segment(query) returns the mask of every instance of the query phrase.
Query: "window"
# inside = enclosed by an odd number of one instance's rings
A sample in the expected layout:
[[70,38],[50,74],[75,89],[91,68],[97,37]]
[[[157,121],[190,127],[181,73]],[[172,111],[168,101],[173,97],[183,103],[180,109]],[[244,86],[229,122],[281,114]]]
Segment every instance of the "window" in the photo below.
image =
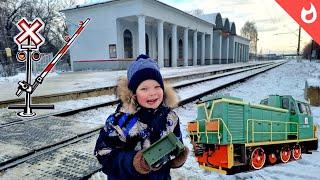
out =
[[146,55],[150,56],[149,53],[149,38],[147,34],[145,34],[145,39],[146,51]]
[[305,104],[306,110],[307,108],[308,115],[312,115],[312,113],[309,105],[307,104]]
[[304,112],[304,108],[303,108],[301,103],[298,103],[298,108],[300,113],[303,113]]
[[290,112],[294,114],[295,112],[296,114],[295,108],[295,104],[292,102],[290,102]]
[[116,44],[110,44],[109,47],[109,57],[112,58],[117,58],[116,48]]
[[261,101],[260,104],[264,105],[268,105],[268,99],[265,99]]
[[158,50],[158,39],[156,37],[156,50],[157,56],[156,55],[157,60],[159,55],[157,54],[159,53]]
[[306,105],[305,107],[305,104],[299,102],[298,104],[299,112],[303,114],[310,114],[309,111],[309,109],[307,109]]
[[124,38],[124,58],[133,58],[133,47],[132,38],[132,34],[127,28],[124,32],[123,36]]
[[283,100],[282,98],[282,108],[284,109],[288,109],[289,111],[289,99],[288,98],[284,98]]
[[183,57],[183,43],[181,39],[179,41],[179,47],[178,45],[179,49],[179,57],[177,58],[182,59]]

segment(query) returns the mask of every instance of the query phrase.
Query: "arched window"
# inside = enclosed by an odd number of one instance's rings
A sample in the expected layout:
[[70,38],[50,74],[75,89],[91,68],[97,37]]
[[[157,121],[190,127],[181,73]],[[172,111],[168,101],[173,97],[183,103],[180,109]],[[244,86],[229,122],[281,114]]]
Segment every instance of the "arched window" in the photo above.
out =
[[179,47],[178,45],[179,49],[179,57],[177,58],[182,59],[183,57],[183,43],[181,39],[179,41]]
[[124,32],[123,36],[124,38],[124,58],[133,58],[133,51],[132,34],[127,28]]
[[145,34],[145,39],[146,51],[146,55],[150,56],[149,55],[149,39],[147,34]]

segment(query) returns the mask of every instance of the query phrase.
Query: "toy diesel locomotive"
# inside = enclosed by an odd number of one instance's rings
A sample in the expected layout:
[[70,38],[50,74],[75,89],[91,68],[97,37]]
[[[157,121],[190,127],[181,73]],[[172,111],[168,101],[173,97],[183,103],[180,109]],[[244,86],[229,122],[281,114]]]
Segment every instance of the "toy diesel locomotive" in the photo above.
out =
[[205,169],[215,171],[226,174],[231,174],[235,172],[245,170],[249,167],[253,169],[260,169],[267,163],[272,165],[278,162],[287,163],[290,159],[297,160],[301,157],[302,152],[307,152],[318,149],[318,137],[317,126],[313,124],[313,118],[308,104],[294,99],[290,96],[285,96],[271,95],[266,99],[262,100],[260,104],[254,104],[246,103],[241,99],[227,96],[211,97],[204,99],[198,103],[198,112],[196,120],[188,123],[188,131],[194,150],[195,156],[200,166]]

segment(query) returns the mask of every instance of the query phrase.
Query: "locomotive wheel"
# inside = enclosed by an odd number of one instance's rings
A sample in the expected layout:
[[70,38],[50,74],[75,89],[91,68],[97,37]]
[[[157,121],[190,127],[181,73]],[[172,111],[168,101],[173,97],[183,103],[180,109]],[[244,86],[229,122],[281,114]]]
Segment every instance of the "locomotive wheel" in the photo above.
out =
[[290,160],[291,154],[290,148],[286,147],[283,147],[280,152],[280,158],[283,163],[286,163]]
[[298,144],[294,146],[292,150],[292,155],[294,159],[295,160],[296,160],[300,159],[301,155],[301,148],[299,144]]
[[268,155],[268,160],[271,165],[274,165],[277,161],[278,159],[275,153],[274,154],[273,152]]
[[266,159],[266,155],[264,151],[261,147],[258,147],[254,149],[251,154],[250,166],[254,169],[260,169],[264,166]]

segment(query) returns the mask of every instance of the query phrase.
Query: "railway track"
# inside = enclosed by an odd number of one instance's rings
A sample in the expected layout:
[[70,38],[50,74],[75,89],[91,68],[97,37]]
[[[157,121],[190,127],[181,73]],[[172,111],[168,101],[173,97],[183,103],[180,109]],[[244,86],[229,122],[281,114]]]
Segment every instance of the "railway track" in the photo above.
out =
[[[6,120],[2,120],[2,123],[0,120],[0,127],[10,126],[18,123],[40,119],[52,116],[67,116],[75,114],[79,112],[81,112],[97,108],[102,107],[113,105],[118,103],[120,101],[116,100],[112,100],[110,101],[104,102],[96,104],[89,106],[78,108],[70,110],[66,110],[45,115],[43,115],[25,120],[20,118],[9,118]],[[186,81],[181,81],[183,82],[173,84],[173,87],[176,89],[182,88],[196,84],[216,79],[241,73],[269,66],[270,65],[275,64],[273,63],[267,63],[258,66],[250,67],[243,69],[239,69],[232,71],[219,74],[216,74],[202,78],[195,79]]]
[[[89,97],[94,97],[103,95],[107,95],[114,94],[116,86],[114,85],[112,86],[105,87],[90,89],[80,90],[69,92],[60,93],[48,95],[37,96],[33,96],[32,98],[32,102],[36,104],[45,103],[49,103],[58,102],[62,100],[74,100],[81,99]],[[216,74],[220,74],[243,69],[257,67],[257,66],[270,64],[270,62],[266,62],[264,63],[256,64],[240,65],[232,67],[225,67],[217,68],[214,70],[207,70],[203,72],[197,72],[190,74],[191,73],[184,75],[174,75],[165,77],[165,80],[173,83],[182,81],[186,80],[202,78],[209,76],[215,75]],[[6,107],[11,104],[24,103],[24,99],[22,98],[19,98],[15,99],[0,101],[0,108],[2,108]]]
[[[20,177],[35,178],[43,177],[52,178],[74,178],[78,179],[90,177],[91,175],[100,170],[100,166],[93,155],[93,148],[99,131],[103,123],[99,124],[91,124],[87,122],[81,121],[81,117],[94,109],[114,105],[117,101],[107,102],[88,107],[56,113],[26,120],[20,120],[4,123],[0,125],[1,132],[0,137],[0,178],[9,179],[15,179]],[[207,78],[198,79],[198,81],[176,84],[176,88],[179,94],[183,93],[186,89],[190,89],[189,86],[199,83],[204,83],[213,84],[213,87],[203,91],[197,91],[197,94],[189,97],[183,96],[179,104],[180,106],[189,103],[215,91],[226,87],[278,66],[285,62],[271,64],[236,72],[227,72],[230,74],[217,74]],[[219,80],[224,83],[218,83]]]

